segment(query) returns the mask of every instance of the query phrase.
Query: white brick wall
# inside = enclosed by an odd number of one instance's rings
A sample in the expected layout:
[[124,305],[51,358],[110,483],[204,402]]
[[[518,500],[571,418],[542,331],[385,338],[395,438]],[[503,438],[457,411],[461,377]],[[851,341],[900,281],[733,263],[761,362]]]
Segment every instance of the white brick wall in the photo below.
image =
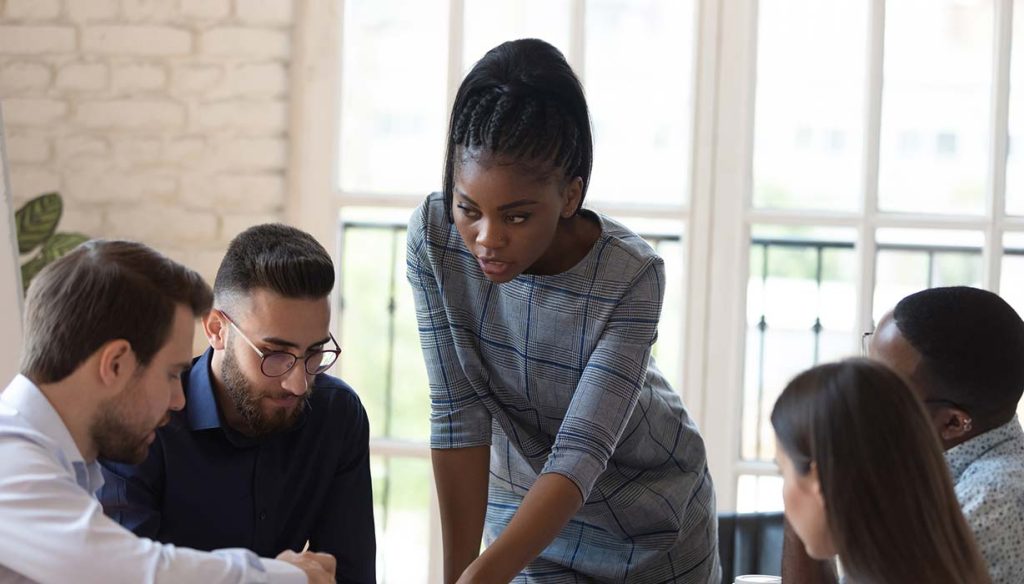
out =
[[252,224],[283,219],[288,155],[288,84],[294,0],[0,0],[0,100],[5,112],[12,185],[16,206],[40,193],[57,189],[64,194],[66,211],[61,228],[104,237],[126,237],[145,241],[200,270],[211,281],[227,240]]

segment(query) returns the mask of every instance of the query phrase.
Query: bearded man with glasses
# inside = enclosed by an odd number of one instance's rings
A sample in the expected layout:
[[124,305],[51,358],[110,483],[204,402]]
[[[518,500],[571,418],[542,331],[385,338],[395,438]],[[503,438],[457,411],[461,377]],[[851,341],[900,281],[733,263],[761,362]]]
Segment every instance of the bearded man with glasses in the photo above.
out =
[[182,377],[187,404],[158,432],[145,462],[136,466],[102,460],[106,483],[98,494],[107,514],[137,534],[162,542],[202,549],[245,547],[264,555],[308,547],[336,556],[338,582],[375,582],[375,544],[366,413],[356,393],[346,383],[326,373],[342,352],[330,331],[330,294],[335,277],[332,259],[309,234],[284,225],[270,224],[250,228],[232,240],[215,278],[213,308],[202,322],[210,347]]

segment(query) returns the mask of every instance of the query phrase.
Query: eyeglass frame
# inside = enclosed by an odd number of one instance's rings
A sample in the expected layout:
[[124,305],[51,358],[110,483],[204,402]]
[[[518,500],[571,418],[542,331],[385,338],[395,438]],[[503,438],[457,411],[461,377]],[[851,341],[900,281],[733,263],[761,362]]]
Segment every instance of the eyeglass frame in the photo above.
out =
[[868,351],[870,340],[876,332],[873,330],[871,331],[863,332],[861,335],[861,357],[868,357]]
[[[229,315],[222,310],[217,310],[229,324],[257,354],[261,359],[260,372],[267,378],[277,378],[288,374],[300,359],[304,362],[304,371],[310,375],[317,375],[325,372],[336,363],[341,354],[341,347],[329,331],[330,342],[334,343],[335,349],[320,349],[304,357],[298,356],[288,351],[269,351],[265,353],[259,349],[235,323]],[[282,354],[290,356],[292,360],[291,364],[282,372],[276,375],[270,375],[264,369],[267,358],[276,354]],[[335,358],[326,366],[321,365],[316,372],[309,372],[308,366],[311,358],[319,354],[333,354]]]

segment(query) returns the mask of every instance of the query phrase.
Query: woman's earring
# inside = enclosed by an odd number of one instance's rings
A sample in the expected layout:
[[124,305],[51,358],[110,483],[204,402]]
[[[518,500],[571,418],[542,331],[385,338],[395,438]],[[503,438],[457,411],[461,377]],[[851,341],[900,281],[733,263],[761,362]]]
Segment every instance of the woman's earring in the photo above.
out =
[[963,429],[965,432],[969,432],[972,428],[972,422],[971,418],[965,418],[963,424]]

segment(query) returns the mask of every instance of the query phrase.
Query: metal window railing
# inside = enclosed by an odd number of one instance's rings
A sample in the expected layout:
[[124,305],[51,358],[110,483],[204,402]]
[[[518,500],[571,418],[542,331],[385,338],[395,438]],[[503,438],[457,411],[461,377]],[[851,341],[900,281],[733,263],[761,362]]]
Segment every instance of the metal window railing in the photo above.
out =
[[[817,293],[821,295],[824,278],[824,257],[828,250],[855,250],[854,242],[793,238],[753,237],[751,241],[751,249],[758,248],[760,252],[759,278],[763,291],[771,275],[770,262],[772,250],[806,250],[814,254],[813,280]],[[937,285],[936,272],[937,258],[944,255],[982,256],[981,246],[878,243],[876,247],[876,253],[896,252],[917,253],[926,256],[927,288]],[[766,303],[762,303],[761,311],[754,326],[757,331],[756,349],[758,353],[756,371],[752,372],[756,377],[757,399],[757,412],[763,412],[766,398],[765,360],[767,341],[770,325],[768,321]],[[813,356],[811,365],[816,365],[820,362],[822,334],[825,330],[819,313],[808,314],[808,330],[813,336]],[[755,432],[755,452],[762,453],[762,442],[764,418],[760,413],[756,418],[756,427],[743,430]],[[1003,253],[1008,256],[1024,256],[1024,248],[1006,248]]]

